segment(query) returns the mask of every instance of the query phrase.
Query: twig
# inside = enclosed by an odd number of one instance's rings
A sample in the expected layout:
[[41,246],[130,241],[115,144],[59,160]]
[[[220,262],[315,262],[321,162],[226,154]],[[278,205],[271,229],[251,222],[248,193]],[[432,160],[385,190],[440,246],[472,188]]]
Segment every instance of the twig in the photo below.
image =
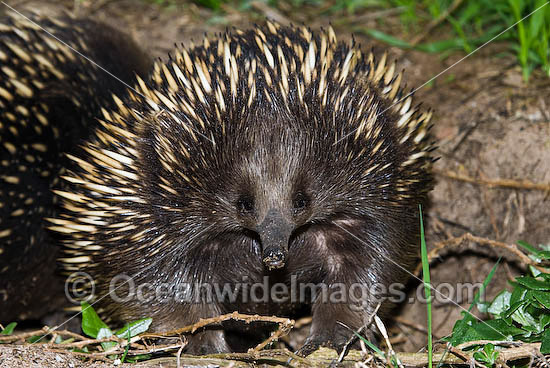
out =
[[106,342],[116,342],[122,346],[127,346],[127,340],[118,338],[115,334],[112,336],[107,338],[97,339],[90,339],[84,340],[77,342],[60,344],[50,343],[44,344],[50,348],[63,346],[65,348],[82,348],[86,346]]
[[74,356],[78,356],[83,357],[94,360],[99,360],[112,363],[114,361],[105,355],[109,355],[113,353],[86,353],[82,352],[70,351],[59,349],[50,349],[51,352],[59,353],[63,353],[65,354],[69,353]]
[[474,341],[471,341],[463,343],[457,346],[457,348],[463,350],[473,346],[480,345],[485,345],[490,343],[494,345],[509,347],[518,347],[523,345],[524,343],[520,341],[502,341],[482,340],[478,340]]
[[449,170],[445,171],[435,169],[432,171],[436,174],[452,179],[462,181],[473,184],[480,185],[485,185],[491,188],[499,187],[501,188],[516,189],[535,190],[546,191],[550,191],[550,184],[540,183],[535,183],[525,180],[499,179],[495,180],[487,179],[474,178],[469,176],[457,173]]
[[150,334],[139,335],[144,338],[149,337],[161,337],[170,336],[188,333],[193,333],[202,328],[211,325],[220,323],[229,320],[233,320],[242,321],[246,323],[259,322],[271,322],[280,325],[285,330],[289,330],[293,327],[294,323],[292,319],[271,316],[249,315],[248,315],[235,312],[231,313],[209,318],[200,319],[197,323],[174,330]]
[[488,368],[482,364],[478,362],[471,356],[467,353],[463,352],[463,351],[456,348],[449,344],[447,346],[448,351],[452,354],[467,362],[471,365],[476,366],[482,368]]
[[181,356],[182,352],[186,345],[183,341],[184,340],[180,340],[181,342],[181,347],[179,348],[176,357],[177,355],[177,360],[176,364],[177,368],[180,368],[181,366]]
[[384,339],[387,346],[388,347],[387,360],[386,364],[390,365],[390,360],[392,356],[394,357],[396,362],[399,367],[400,368],[404,368],[402,361],[399,358],[395,352],[389,339],[389,337],[386,329],[381,319],[376,315],[374,317],[374,321],[379,331]]
[[[482,245],[489,245],[487,246],[502,248],[513,254],[525,265],[532,265],[542,271],[546,272],[543,268],[538,265],[525,254],[515,245],[475,236],[470,233],[466,233],[458,237],[455,237],[436,243],[428,255],[428,259],[432,261],[441,255],[439,254],[443,249],[456,247],[466,241],[470,241]],[[419,265],[415,271],[416,274],[420,273],[421,265]]]

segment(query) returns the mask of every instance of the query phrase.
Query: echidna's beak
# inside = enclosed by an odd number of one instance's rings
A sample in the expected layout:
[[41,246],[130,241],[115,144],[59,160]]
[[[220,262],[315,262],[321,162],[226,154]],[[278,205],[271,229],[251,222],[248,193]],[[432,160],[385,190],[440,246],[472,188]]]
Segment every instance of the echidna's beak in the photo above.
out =
[[263,251],[262,256],[262,260],[265,266],[270,270],[281,268],[285,266],[288,252],[288,245],[293,228],[293,225],[286,220],[280,212],[274,209],[270,209],[263,221],[257,228],[261,240]]

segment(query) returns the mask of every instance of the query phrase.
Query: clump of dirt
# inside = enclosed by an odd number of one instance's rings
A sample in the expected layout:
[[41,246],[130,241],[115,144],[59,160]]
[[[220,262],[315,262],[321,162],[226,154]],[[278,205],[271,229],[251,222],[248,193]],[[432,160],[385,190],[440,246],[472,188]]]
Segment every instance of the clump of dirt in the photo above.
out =
[[18,367],[41,368],[73,368],[77,367],[82,368],[90,367],[101,368],[113,367],[113,363],[109,362],[102,363],[98,362],[90,363],[86,363],[69,353],[48,351],[39,345],[0,345],[0,367]]

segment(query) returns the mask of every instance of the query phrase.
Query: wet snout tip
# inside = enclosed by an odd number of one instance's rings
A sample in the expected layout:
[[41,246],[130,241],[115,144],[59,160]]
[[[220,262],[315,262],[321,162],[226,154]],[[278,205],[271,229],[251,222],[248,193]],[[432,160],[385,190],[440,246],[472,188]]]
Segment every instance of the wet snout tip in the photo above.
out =
[[286,261],[283,253],[284,252],[272,250],[274,251],[269,251],[264,254],[263,262],[266,267],[270,270],[279,269],[285,266]]

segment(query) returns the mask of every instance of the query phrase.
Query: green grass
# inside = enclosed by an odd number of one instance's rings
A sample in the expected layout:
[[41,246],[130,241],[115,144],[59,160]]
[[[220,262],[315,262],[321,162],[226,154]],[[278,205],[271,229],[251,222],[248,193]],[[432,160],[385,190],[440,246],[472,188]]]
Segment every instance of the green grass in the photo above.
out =
[[[328,10],[323,14],[327,19],[338,20],[360,11],[366,13],[380,9],[390,9],[399,8],[400,20],[403,28],[399,34],[420,34],[430,22],[442,18],[441,22],[427,36],[425,42],[413,46],[422,51],[448,55],[451,51],[462,50],[468,53],[499,34],[532,12],[532,15],[498,37],[495,42],[507,42],[511,52],[515,54],[522,69],[524,78],[527,82],[534,69],[540,68],[546,75],[550,76],[550,9],[549,0],[464,0],[448,14],[456,0],[306,0],[263,0],[273,7],[290,6],[298,9],[307,5],[321,7]],[[376,29],[361,29],[376,38],[398,47],[407,48],[413,47],[408,42],[412,37],[406,39],[383,33]],[[198,4],[216,10],[224,3],[243,9],[248,9],[251,0],[193,0]],[[432,40],[440,34],[450,34],[444,39]],[[159,3],[166,3],[173,0],[147,0]]]
[[428,361],[428,367],[432,367],[433,357],[433,345],[432,322],[432,296],[428,254],[424,231],[422,208],[419,204],[420,229],[421,233],[421,255],[423,274],[423,279],[425,295],[426,299],[427,311],[427,325],[428,339],[427,343]]
[[[450,37],[443,40],[423,43],[415,46],[420,50],[429,52],[446,53],[453,50],[460,49],[468,53],[499,34],[515,23],[519,23],[498,37],[495,41],[508,43],[511,51],[515,53],[522,68],[524,78],[526,82],[534,69],[541,68],[546,75],[550,76],[550,7],[548,0],[465,0],[450,15],[445,13],[454,2],[450,0],[425,0],[421,1],[401,0],[388,0],[390,6],[403,8],[401,15],[401,22],[405,28],[413,25],[416,31],[421,31],[422,27],[444,15],[444,19],[431,33],[436,34],[450,31]],[[412,47],[409,43],[384,33],[368,30],[371,35],[381,40],[400,47]],[[529,17],[520,22],[525,16]],[[428,40],[432,35],[427,35]]]

